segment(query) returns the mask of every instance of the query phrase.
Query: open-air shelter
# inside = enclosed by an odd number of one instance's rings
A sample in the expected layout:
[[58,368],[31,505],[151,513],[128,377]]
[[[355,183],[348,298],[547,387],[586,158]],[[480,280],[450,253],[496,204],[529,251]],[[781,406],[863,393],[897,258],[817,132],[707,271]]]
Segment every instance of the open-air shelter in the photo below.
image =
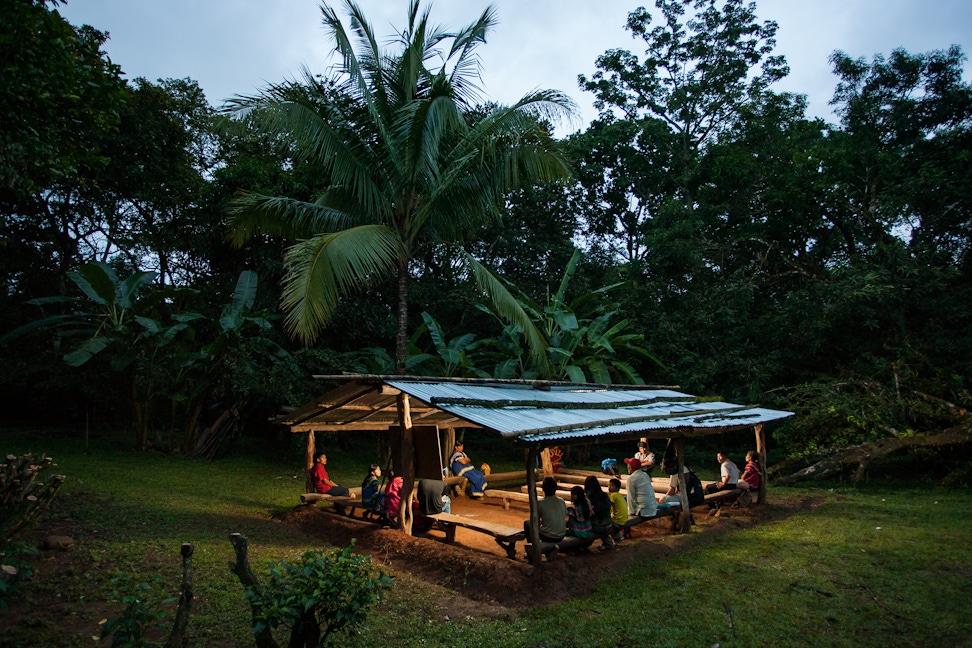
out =
[[[682,517],[681,529],[689,529],[690,517],[684,474],[684,443],[693,437],[753,428],[761,465],[766,466],[764,424],[791,416],[791,412],[701,398],[664,386],[588,384],[584,383],[352,374],[314,378],[346,382],[284,416],[280,421],[296,433],[308,433],[307,448],[308,469],[312,464],[316,432],[387,431],[395,473],[403,477],[403,501],[408,501],[416,478],[442,479],[443,452],[451,452],[456,428],[482,428],[496,433],[525,452],[526,474],[533,534],[539,528],[535,468],[551,446],[609,443],[637,439],[671,439],[678,459]],[[407,534],[411,531],[410,507],[402,506],[400,524]],[[762,480],[757,501],[764,502],[766,483]],[[549,461],[543,461],[545,475],[550,473]],[[528,542],[538,546],[539,537],[527,538]],[[540,552],[534,552],[534,563],[539,562]]]

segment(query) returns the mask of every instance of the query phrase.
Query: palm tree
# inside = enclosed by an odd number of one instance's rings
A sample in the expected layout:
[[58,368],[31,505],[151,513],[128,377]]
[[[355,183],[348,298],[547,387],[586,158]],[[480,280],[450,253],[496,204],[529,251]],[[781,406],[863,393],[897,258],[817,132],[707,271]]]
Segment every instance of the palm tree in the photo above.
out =
[[[379,278],[397,276],[396,372],[403,373],[406,361],[409,263],[424,245],[459,246],[468,233],[498,217],[508,191],[537,182],[565,178],[570,174],[545,122],[574,115],[574,105],[562,92],[534,91],[512,105],[483,107],[479,95],[479,61],[476,51],[496,22],[494,9],[488,7],[474,23],[451,33],[429,23],[429,9],[420,12],[420,0],[410,0],[407,29],[390,42],[390,50],[381,48],[357,3],[344,1],[350,20],[350,35],[332,8],[322,4],[323,21],[340,59],[333,75],[323,80],[304,69],[302,81],[273,85],[255,97],[238,97],[230,107],[236,113],[253,113],[269,132],[290,138],[300,158],[324,169],[321,194],[312,202],[246,192],[234,202],[231,225],[233,240],[240,245],[258,230],[292,236],[298,240],[286,253],[283,303],[290,332],[309,344],[329,322],[340,297],[365,288]],[[532,328],[529,319],[496,277],[460,248],[469,273],[505,318]],[[545,356],[540,335],[528,333],[533,351],[541,360]]]

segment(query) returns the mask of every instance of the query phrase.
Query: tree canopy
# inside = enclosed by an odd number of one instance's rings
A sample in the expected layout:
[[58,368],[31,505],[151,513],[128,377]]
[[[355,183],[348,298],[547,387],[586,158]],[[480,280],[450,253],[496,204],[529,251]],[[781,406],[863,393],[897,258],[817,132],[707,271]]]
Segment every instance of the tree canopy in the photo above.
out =
[[[127,80],[101,49],[106,36],[93,27],[69,25],[52,0],[4,0],[0,55],[5,83],[0,89],[0,266],[4,351],[0,356],[0,391],[14,410],[65,411],[77,426],[96,412],[101,425],[130,421],[142,445],[172,442],[199,446],[204,430],[237,429],[259,401],[298,404],[315,393],[307,375],[360,368],[501,377],[561,377],[680,385],[688,391],[798,411],[776,436],[792,455],[948,430],[967,435],[972,347],[971,158],[972,89],[964,79],[966,57],[957,45],[919,53],[897,50],[859,59],[839,50],[831,55],[836,123],[808,117],[805,97],[773,90],[788,68],[774,50],[776,25],[743,0],[661,0],[630,12],[626,26],[643,50],[610,49],[596,60],[597,72],[578,81],[600,106],[598,119],[561,141],[552,136],[554,119],[571,116],[572,105],[562,92],[539,90],[508,106],[491,103],[479,90],[479,54],[498,18],[489,8],[459,30],[434,27],[431,9],[413,0],[391,42],[381,42],[358,5],[321,6],[327,37],[338,59],[332,74],[305,73],[214,110],[192,79]],[[108,317],[124,279],[133,277],[141,290],[117,321]],[[38,323],[75,323],[73,330]]]
[[[233,106],[239,111],[255,111],[264,129],[291,138],[301,158],[321,168],[321,181],[315,201],[248,193],[235,201],[233,228],[240,243],[258,228],[283,233],[301,240],[287,251],[284,302],[290,330],[306,342],[313,341],[332,316],[341,296],[372,284],[379,275],[397,275],[397,318],[396,369],[404,371],[407,330],[407,302],[410,261],[424,245],[460,244],[475,228],[497,220],[508,192],[533,182],[567,176],[567,166],[541,119],[569,114],[571,102],[554,90],[533,92],[512,105],[479,110],[477,49],[497,20],[489,8],[475,22],[455,31],[443,31],[430,23],[429,9],[414,0],[408,6],[408,23],[390,51],[383,50],[359,6],[349,1],[344,5],[350,19],[350,33],[330,6],[322,6],[323,20],[341,64],[333,77],[321,80],[307,71],[302,82],[272,86],[258,97],[238,99]],[[530,325],[500,286],[467,255],[472,271],[503,313]]]

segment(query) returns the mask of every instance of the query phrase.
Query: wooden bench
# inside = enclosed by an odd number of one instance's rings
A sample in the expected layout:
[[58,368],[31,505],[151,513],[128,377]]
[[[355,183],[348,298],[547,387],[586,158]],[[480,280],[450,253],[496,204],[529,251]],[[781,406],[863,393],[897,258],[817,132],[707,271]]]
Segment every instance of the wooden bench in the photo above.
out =
[[330,502],[335,513],[349,517],[353,517],[355,509],[363,509],[362,517],[365,519],[377,519],[381,517],[374,513],[370,505],[366,505],[361,499],[361,487],[348,489],[352,496],[343,496],[337,497],[326,494],[314,493],[307,493],[299,495],[301,503],[314,503],[324,501]]
[[516,543],[526,539],[525,530],[478,520],[465,516],[443,513],[424,516],[430,519],[435,520],[444,531],[448,542],[454,542],[457,527],[462,527],[492,536],[500,547],[504,549],[510,559],[516,559]]
[[752,496],[750,491],[736,488],[731,490],[718,491],[710,494],[706,494],[704,504],[711,508],[718,509],[724,504],[738,505],[748,507],[752,502]]
[[655,520],[659,521],[664,518],[671,518],[671,529],[673,533],[677,530],[679,519],[682,511],[680,504],[676,503],[664,508],[657,508],[655,515],[647,517],[637,515],[629,517],[622,529],[625,537],[629,537],[631,528],[648,521]]
[[[486,475],[486,481],[496,483],[516,481],[525,482],[527,478],[527,474],[525,470],[523,471],[518,471],[498,473],[491,472],[489,475]],[[456,486],[467,480],[463,477],[449,476],[442,479],[447,485]]]

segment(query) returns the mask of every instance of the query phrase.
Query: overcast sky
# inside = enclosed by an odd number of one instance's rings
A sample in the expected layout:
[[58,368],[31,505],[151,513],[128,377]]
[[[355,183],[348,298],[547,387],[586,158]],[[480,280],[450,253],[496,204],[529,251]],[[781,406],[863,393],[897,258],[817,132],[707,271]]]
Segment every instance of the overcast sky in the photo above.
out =
[[[105,50],[128,78],[192,78],[199,83],[214,106],[235,94],[251,94],[268,83],[296,77],[302,64],[317,72],[327,69],[330,50],[321,24],[318,0],[71,0],[59,10],[73,25],[88,24],[111,34]],[[836,84],[827,59],[836,48],[854,57],[870,57],[902,47],[914,54],[959,44],[967,55],[972,51],[972,0],[756,0],[759,20],[774,20],[779,24],[776,53],[785,55],[792,73],[774,88],[808,95],[810,115],[835,120],[828,105]],[[623,27],[628,13],[642,3],[658,16],[651,0],[493,0],[500,22],[480,51],[486,97],[507,104],[536,88],[560,89],[575,98],[582,118],[573,128],[561,127],[560,134],[571,132],[596,117],[591,94],[578,90],[577,75],[594,73],[596,57],[611,48],[625,48],[640,56],[644,49]],[[407,0],[358,0],[378,35],[386,36],[405,23]],[[447,29],[472,23],[489,3],[485,0],[434,0],[432,19]],[[965,80],[971,79],[967,63]],[[333,3],[341,13],[342,2]]]

